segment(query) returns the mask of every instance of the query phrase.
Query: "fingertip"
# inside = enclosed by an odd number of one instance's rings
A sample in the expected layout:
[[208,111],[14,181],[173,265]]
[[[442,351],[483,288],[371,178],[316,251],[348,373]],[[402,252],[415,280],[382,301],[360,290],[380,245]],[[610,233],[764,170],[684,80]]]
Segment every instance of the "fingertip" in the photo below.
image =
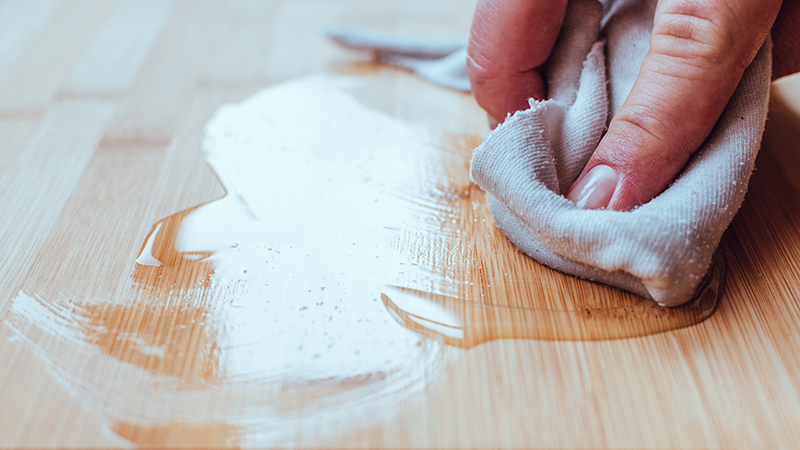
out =
[[516,72],[497,69],[489,70],[478,65],[473,58],[469,58],[467,66],[473,96],[480,107],[498,123],[502,123],[508,114],[529,108],[529,99],[542,100],[546,98],[546,86],[544,78],[538,70],[532,69]]
[[612,167],[602,164],[598,164],[589,170],[578,179],[570,189],[566,197],[578,207],[582,209],[602,209],[609,208],[613,197],[617,189],[619,178],[618,174]]

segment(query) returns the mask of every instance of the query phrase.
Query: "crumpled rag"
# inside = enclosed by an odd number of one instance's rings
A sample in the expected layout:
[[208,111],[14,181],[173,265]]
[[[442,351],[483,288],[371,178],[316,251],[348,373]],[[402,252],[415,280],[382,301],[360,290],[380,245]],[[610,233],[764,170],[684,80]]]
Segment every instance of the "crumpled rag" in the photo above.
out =
[[[571,0],[555,49],[543,68],[548,85],[548,100],[530,100],[530,108],[513,114],[487,136],[483,143],[473,151],[470,176],[487,194],[487,203],[499,228],[523,252],[541,263],[563,272],[616,287],[652,299],[664,306],[675,306],[691,300],[709,268],[722,235],[742,203],[760,144],[766,120],[771,76],[771,43],[768,39],[746,71],[738,87],[710,136],[678,177],[661,195],[632,211],[582,210],[563,196],[580,173],[602,137],[607,126],[630,92],[648,48],[657,0],[621,0],[617,1]],[[361,37],[358,48],[377,49],[385,61],[392,62],[391,52],[404,51],[395,59],[430,80],[457,89],[467,90],[464,47],[440,48],[440,56],[431,56],[419,39],[391,38],[391,48],[370,35],[354,30],[339,30],[337,41],[346,45],[345,35]],[[461,74],[463,83],[453,82]]]

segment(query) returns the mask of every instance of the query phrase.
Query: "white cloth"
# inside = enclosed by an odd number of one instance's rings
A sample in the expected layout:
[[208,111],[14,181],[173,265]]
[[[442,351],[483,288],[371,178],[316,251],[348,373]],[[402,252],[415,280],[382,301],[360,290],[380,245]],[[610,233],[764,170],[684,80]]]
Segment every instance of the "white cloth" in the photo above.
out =
[[331,28],[326,31],[327,36],[342,46],[353,49],[373,51],[375,58],[379,61],[405,68],[437,84],[460,91],[470,91],[470,84],[467,76],[466,65],[466,41],[460,38],[444,39],[426,39],[399,37],[380,33],[348,28]]
[[666,192],[633,211],[582,210],[562,196],[582,170],[601,138],[608,123],[630,92],[650,43],[656,0],[628,0],[616,1],[572,0],[558,42],[545,67],[549,99],[541,102],[531,101],[531,108],[513,115],[492,132],[473,153],[470,177],[488,193],[488,204],[498,226],[519,249],[541,263],[570,274],[611,285],[653,299],[663,306],[675,306],[690,300],[706,274],[723,233],[742,204],[766,122],[771,72],[771,43],[767,41],[747,71],[711,135]]

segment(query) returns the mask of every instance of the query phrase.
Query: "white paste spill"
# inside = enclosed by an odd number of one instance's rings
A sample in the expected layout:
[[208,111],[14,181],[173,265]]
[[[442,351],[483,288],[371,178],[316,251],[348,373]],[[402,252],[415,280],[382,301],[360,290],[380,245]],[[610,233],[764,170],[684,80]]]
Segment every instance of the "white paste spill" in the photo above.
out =
[[[444,365],[444,352],[437,341],[426,339],[397,323],[379,298],[388,285],[437,291],[443,285],[424,259],[428,253],[412,250],[432,245],[448,207],[432,197],[446,153],[434,146],[430,135],[359,103],[346,91],[352,79],[313,77],[271,87],[240,103],[221,107],[206,126],[203,151],[226,191],[225,197],[163,220],[154,227],[139,256],[129,299],[77,299],[70,296],[20,293],[12,302],[5,322],[16,331],[17,338],[49,364],[50,371],[78,398],[102,410],[110,422],[145,428],[178,422],[188,426],[223,423],[245,438],[238,445],[262,445],[294,439],[301,430],[313,429],[317,435],[341,433],[342,429],[364,427],[395,412],[398,404],[420,397]],[[170,277],[175,278],[171,287],[159,283]]]

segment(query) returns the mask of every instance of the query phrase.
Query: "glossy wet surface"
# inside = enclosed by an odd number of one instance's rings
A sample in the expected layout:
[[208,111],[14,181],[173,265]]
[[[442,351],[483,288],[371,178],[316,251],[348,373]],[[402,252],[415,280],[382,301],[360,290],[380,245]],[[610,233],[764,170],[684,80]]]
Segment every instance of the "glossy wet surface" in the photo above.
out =
[[360,78],[319,76],[279,84],[236,104],[221,107],[204,130],[203,152],[226,192],[223,198],[176,213],[156,223],[143,243],[124,294],[111,298],[80,298],[65,292],[21,292],[12,300],[5,319],[17,342],[34,352],[63,386],[106,418],[110,429],[131,442],[146,444],[168,422],[187,433],[203,428],[207,442],[234,445],[278,444],[309,429],[318,437],[363,428],[391,417],[398,405],[419,402],[463,349],[496,339],[593,340],[641,336],[691,326],[711,316],[719,302],[725,266],[717,263],[702,296],[684,308],[662,309],[652,302],[558,274],[516,253],[504,267],[497,264],[496,253],[515,251],[493,225],[482,192],[468,181],[469,153],[481,137],[442,134],[398,120],[370,106]]
[[546,340],[598,340],[637,337],[673,330],[698,324],[712,315],[722,299],[726,266],[719,254],[710,272],[693,300],[678,308],[663,308],[653,302],[643,301],[625,306],[602,308],[587,307],[583,309],[539,309],[519,307],[499,306],[486,302],[426,293],[400,288],[382,294],[382,300],[397,322],[419,333],[457,347],[469,348],[487,341],[510,338]]

